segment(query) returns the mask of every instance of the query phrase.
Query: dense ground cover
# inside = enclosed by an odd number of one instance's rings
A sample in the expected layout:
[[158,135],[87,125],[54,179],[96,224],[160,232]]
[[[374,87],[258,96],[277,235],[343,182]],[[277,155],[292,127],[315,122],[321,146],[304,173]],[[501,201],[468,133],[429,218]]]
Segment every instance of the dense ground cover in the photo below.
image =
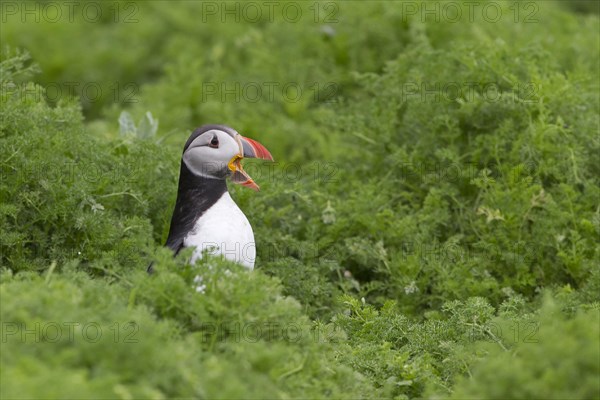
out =
[[[3,398],[522,398],[600,398],[600,302],[599,73],[600,52],[598,10],[588,2],[487,2],[469,12],[465,4],[436,2],[428,15],[420,2],[287,3],[302,10],[296,20],[282,14],[283,5],[258,19],[240,8],[228,17],[219,3],[157,2],[102,2],[102,18],[64,12],[59,21],[43,15],[46,3],[37,3],[39,19],[3,4],[1,79],[0,164],[1,284],[1,394]],[[254,226],[258,252],[257,269],[251,273],[215,258],[190,266],[163,248],[175,195],[181,147],[193,126],[222,122],[265,144],[276,158],[275,165],[248,162],[246,168],[262,187],[260,194],[236,186],[229,189]],[[202,295],[195,292],[191,280],[200,268],[208,286]],[[149,278],[144,270],[152,259],[158,272]],[[459,4],[463,16],[457,18],[447,4]]]

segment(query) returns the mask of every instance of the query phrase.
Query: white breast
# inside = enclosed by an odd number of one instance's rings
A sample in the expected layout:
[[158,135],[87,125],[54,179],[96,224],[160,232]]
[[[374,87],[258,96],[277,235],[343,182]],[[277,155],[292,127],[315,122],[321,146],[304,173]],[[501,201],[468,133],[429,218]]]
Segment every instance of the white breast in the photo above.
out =
[[247,218],[233,200],[227,191],[222,197],[199,218],[192,230],[184,239],[183,246],[188,247],[196,247],[192,257],[192,263],[201,258],[204,250],[210,254],[221,255],[250,269],[254,268],[256,253],[253,231]]

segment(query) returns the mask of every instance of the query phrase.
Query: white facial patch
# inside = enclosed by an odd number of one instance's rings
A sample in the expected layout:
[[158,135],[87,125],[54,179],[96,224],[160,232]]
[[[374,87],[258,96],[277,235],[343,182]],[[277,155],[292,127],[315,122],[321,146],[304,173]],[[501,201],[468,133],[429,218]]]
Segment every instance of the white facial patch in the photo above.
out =
[[[190,171],[196,175],[205,177],[222,179],[231,173],[227,165],[231,159],[240,153],[240,147],[238,141],[226,132],[214,129],[206,132],[197,137],[190,145],[183,155],[182,159]],[[216,135],[219,143],[218,147],[214,148],[209,145]]]

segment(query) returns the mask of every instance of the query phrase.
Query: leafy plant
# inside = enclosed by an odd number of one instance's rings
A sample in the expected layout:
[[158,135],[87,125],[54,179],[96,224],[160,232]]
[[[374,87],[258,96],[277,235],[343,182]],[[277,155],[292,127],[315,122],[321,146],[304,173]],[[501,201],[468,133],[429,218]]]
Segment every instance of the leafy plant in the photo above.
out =
[[[428,18],[426,4],[411,10],[397,3],[300,3],[304,17],[292,24],[284,19],[232,22],[201,13],[200,2],[114,2],[138,11],[136,24],[112,20],[110,4],[103,2],[101,23],[92,24],[80,15],[69,21],[21,23],[19,14],[8,13],[2,27],[2,43],[30,50],[3,52],[0,64],[0,238],[1,398],[468,398],[599,397],[598,328],[600,233],[598,135],[599,19],[593,8],[545,2],[522,4],[503,1],[494,3],[504,17],[495,22],[463,14],[456,20]],[[260,195],[237,186],[229,189],[252,223],[257,243],[257,269],[251,273],[215,257],[189,265],[190,248],[175,258],[163,246],[175,198],[181,149],[191,130],[204,123],[225,123],[266,144],[277,161],[271,165],[247,160],[246,168],[262,187]],[[51,92],[74,82],[81,83],[75,92],[56,97]],[[86,84],[99,86],[102,94],[92,100],[82,89]],[[205,290],[198,294],[194,280],[200,274]],[[279,89],[270,94],[264,85],[276,82]],[[249,98],[247,89],[259,87],[261,94]],[[155,274],[144,272],[153,260]],[[114,98],[117,81],[122,98]],[[304,94],[293,98],[292,86]]]

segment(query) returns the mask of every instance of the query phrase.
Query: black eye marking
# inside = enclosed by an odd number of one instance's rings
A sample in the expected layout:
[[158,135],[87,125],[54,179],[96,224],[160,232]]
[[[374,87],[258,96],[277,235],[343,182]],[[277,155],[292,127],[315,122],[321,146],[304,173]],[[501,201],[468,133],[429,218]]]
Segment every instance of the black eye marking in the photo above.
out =
[[209,147],[214,148],[218,148],[219,146],[219,141],[217,136],[215,135],[214,135],[209,144]]

